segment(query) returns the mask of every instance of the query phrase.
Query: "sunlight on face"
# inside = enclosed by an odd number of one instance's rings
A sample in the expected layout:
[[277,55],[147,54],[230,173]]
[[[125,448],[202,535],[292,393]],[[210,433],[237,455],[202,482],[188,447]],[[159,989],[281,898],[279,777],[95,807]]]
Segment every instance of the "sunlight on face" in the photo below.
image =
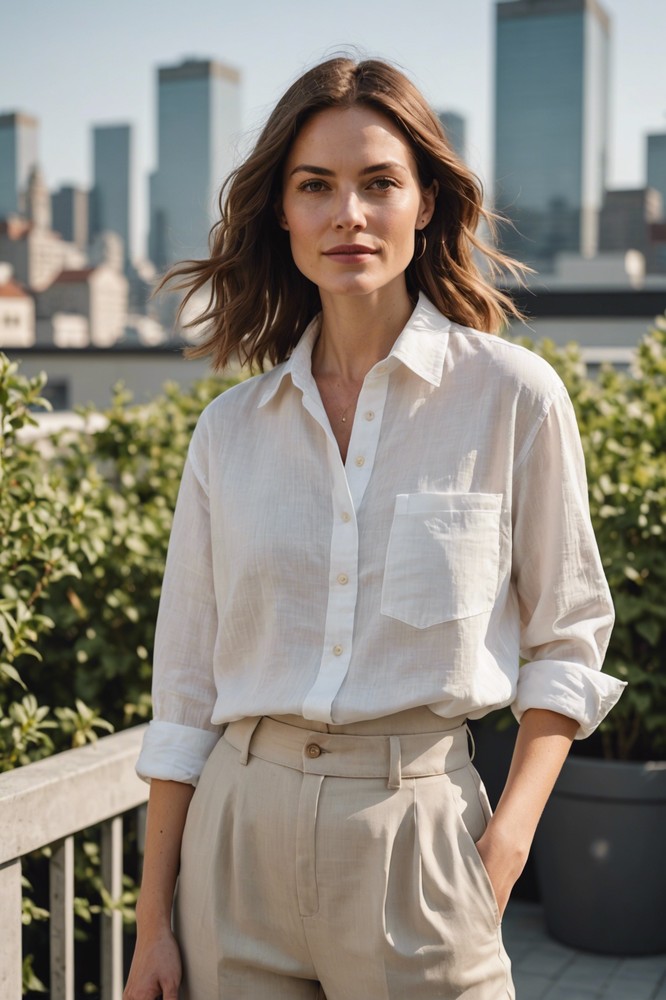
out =
[[415,230],[423,228],[431,218],[434,207],[433,189],[422,189],[412,151],[399,129],[384,115],[363,105],[347,109],[328,109],[318,113],[304,125],[293,144],[284,167],[280,225],[289,232],[293,258],[299,270],[319,287],[322,299],[327,295],[361,295],[388,289],[406,289],[405,271],[414,253]]

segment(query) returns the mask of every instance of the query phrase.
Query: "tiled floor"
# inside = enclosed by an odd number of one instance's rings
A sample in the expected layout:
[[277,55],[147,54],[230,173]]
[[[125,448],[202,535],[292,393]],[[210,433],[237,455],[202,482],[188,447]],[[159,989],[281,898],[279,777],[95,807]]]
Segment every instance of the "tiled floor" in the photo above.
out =
[[503,934],[506,947],[512,961],[517,1000],[666,1000],[666,955],[632,958],[621,958],[591,954],[566,947],[553,940],[546,932],[541,909],[538,904],[512,901],[503,920]]

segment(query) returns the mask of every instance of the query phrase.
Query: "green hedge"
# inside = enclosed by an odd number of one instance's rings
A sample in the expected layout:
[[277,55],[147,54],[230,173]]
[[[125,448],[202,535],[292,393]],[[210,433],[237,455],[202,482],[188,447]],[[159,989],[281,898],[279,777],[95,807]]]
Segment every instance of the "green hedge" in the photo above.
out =
[[[20,433],[35,423],[33,411],[48,408],[40,397],[46,377],[27,379],[0,353],[0,773],[148,718],[150,711],[150,661],[159,594],[173,510],[189,439],[203,406],[231,383],[220,379],[203,380],[185,395],[176,385],[165,386],[163,395],[148,405],[136,407],[122,387],[116,391],[103,430],[94,433],[62,432],[52,441],[28,440]],[[24,965],[24,987],[37,990],[47,971],[46,909],[48,894],[45,866],[37,856],[23,866],[35,891],[26,886],[24,917],[28,957]],[[105,897],[99,874],[99,845],[96,833],[87,831],[77,844],[77,938],[83,943],[96,936],[99,911],[113,903]],[[77,995],[96,991],[88,980],[96,974],[96,948],[81,947],[77,956]],[[129,920],[136,887],[128,878],[124,898],[119,902]]]
[[622,372],[606,367],[597,379],[586,379],[578,348],[571,346],[564,351],[545,341],[536,349],[558,369],[569,389],[577,414],[586,459],[592,520],[616,610],[616,622],[603,669],[629,683],[619,702],[599,729],[603,754],[610,759],[666,759],[666,544],[666,317],[659,317],[638,347],[632,371]]

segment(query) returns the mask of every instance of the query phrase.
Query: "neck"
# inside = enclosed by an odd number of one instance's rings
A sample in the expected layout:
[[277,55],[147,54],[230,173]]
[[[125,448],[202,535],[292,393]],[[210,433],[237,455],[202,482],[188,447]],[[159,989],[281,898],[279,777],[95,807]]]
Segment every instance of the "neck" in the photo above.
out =
[[362,381],[369,370],[379,361],[387,356],[414,309],[404,287],[399,291],[381,295],[355,296],[329,296],[322,294],[322,319],[321,332],[313,353],[312,370],[315,375],[329,376],[336,375],[351,381]]

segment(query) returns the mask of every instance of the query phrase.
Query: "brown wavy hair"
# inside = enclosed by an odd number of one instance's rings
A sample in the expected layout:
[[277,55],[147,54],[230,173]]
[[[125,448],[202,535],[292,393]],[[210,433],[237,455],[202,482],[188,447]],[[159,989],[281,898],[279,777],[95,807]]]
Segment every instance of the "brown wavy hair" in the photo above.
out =
[[484,257],[491,276],[509,269],[514,275],[525,269],[476,236],[477,227],[483,218],[494,235],[495,215],[484,208],[482,184],[453,151],[439,121],[417,88],[397,68],[376,58],[360,61],[338,56],[307,70],[284,94],[269,117],[249,157],[228,177],[219,195],[220,219],[211,229],[209,259],[183,261],[170,269],[158,285],[188,290],[181,303],[178,317],[194,294],[208,285],[209,297],[206,309],[186,327],[204,326],[201,342],[186,349],[187,357],[212,356],[212,365],[219,371],[234,357],[261,369],[266,359],[275,364],[287,359],[310,319],[321,309],[318,287],[300,272],[293,261],[287,233],[279,226],[276,209],[280,202],[283,166],[295,138],[307,120],[322,110],[367,106],[385,115],[401,130],[413,153],[423,188],[439,182],[434,213],[425,229],[426,251],[419,259],[413,258],[406,271],[407,290],[414,300],[422,290],[441,312],[457,323],[496,333],[510,315],[520,315],[512,300],[483,275],[474,258],[476,252]]

